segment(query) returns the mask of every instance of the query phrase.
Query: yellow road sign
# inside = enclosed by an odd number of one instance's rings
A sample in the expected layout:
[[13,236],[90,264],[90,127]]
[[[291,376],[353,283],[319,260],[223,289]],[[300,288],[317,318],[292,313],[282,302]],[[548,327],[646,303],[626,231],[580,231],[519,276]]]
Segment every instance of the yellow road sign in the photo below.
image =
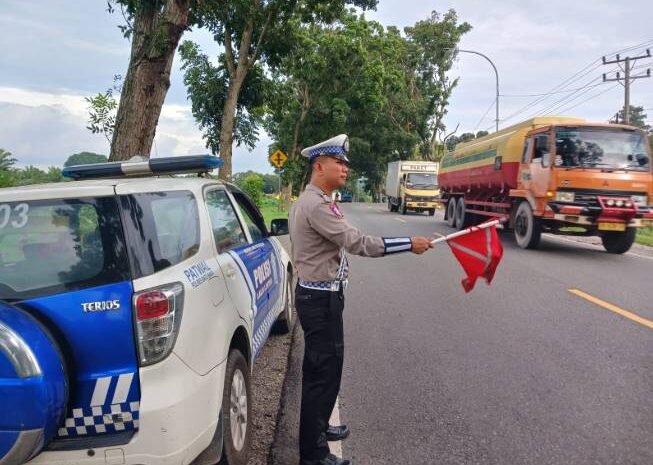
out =
[[269,156],[269,160],[274,166],[281,169],[286,162],[288,158],[286,154],[282,151],[278,149]]

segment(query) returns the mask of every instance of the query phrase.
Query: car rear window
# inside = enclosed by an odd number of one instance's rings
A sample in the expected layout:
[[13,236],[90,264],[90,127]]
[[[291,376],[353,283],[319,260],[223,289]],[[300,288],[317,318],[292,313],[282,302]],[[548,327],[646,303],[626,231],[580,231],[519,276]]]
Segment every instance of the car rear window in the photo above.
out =
[[123,222],[127,234],[129,255],[134,278],[147,276],[177,264],[191,257],[199,250],[200,236],[198,208],[194,195],[189,191],[170,191],[163,192],[135,194],[121,196],[121,205],[123,213]]
[[60,199],[5,203],[0,203],[0,300],[15,301],[103,285],[130,279],[129,269],[117,202],[114,197],[101,198]]

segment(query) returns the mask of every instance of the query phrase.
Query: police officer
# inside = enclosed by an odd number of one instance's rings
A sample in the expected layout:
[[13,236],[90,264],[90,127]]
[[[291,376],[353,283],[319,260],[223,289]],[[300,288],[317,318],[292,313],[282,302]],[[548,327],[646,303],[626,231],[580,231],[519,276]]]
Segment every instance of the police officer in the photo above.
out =
[[377,257],[409,251],[420,255],[431,247],[430,239],[423,237],[402,237],[384,238],[365,235],[347,222],[337,204],[332,199],[332,193],[345,185],[348,172],[348,137],[343,134],[303,150],[301,154],[309,158],[312,171],[310,183],[291,208],[289,220],[293,262],[298,272],[298,282],[295,292],[295,302],[305,339],[300,422],[300,451],[301,465],[348,465],[352,463],[330,454],[327,441],[344,440],[349,434],[349,429],[343,425],[332,426],[328,424],[340,387],[344,351],[343,328],[344,290],[347,284],[348,270],[346,252],[362,256]]

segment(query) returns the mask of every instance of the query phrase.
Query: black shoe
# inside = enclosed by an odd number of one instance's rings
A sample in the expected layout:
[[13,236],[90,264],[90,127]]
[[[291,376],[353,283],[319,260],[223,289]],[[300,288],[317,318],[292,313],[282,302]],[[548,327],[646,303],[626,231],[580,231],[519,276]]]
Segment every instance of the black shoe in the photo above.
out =
[[332,454],[328,454],[324,459],[308,460],[304,459],[300,461],[300,465],[350,465],[353,463],[349,460],[340,458]]
[[349,428],[345,425],[337,426],[333,426],[329,425],[326,433],[326,437],[327,441],[341,441],[347,438],[350,434]]

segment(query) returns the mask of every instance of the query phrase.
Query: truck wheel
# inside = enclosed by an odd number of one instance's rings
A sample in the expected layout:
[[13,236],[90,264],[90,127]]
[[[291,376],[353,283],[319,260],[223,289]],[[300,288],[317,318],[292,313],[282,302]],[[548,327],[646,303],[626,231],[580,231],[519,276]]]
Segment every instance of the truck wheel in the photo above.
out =
[[540,219],[534,216],[529,203],[523,200],[518,207],[515,217],[514,231],[516,242],[521,248],[528,249],[536,248],[539,244],[541,237],[542,228]]
[[454,197],[450,197],[447,203],[447,209],[446,213],[447,217],[447,225],[451,227],[455,227],[456,219],[456,198]]
[[628,251],[634,243],[636,235],[636,228],[628,228],[623,232],[606,232],[601,235],[601,239],[604,247],[608,253],[618,254],[622,254]]
[[435,209],[429,209],[428,211],[428,215],[430,216],[434,216],[435,212]]
[[294,305],[293,298],[294,294],[292,291],[292,277],[289,273],[286,286],[286,298],[284,304],[284,308],[275,325],[275,332],[279,334],[287,334],[292,329],[294,322]]
[[227,361],[222,407],[224,424],[224,451],[221,463],[225,465],[247,465],[249,456],[251,439],[251,402],[250,379],[250,371],[244,358],[240,351],[232,349],[229,354]]
[[455,212],[456,212],[455,219],[455,224],[457,228],[461,230],[467,228],[471,223],[472,219],[472,215],[465,211],[466,207],[465,202],[462,196],[457,202]]

